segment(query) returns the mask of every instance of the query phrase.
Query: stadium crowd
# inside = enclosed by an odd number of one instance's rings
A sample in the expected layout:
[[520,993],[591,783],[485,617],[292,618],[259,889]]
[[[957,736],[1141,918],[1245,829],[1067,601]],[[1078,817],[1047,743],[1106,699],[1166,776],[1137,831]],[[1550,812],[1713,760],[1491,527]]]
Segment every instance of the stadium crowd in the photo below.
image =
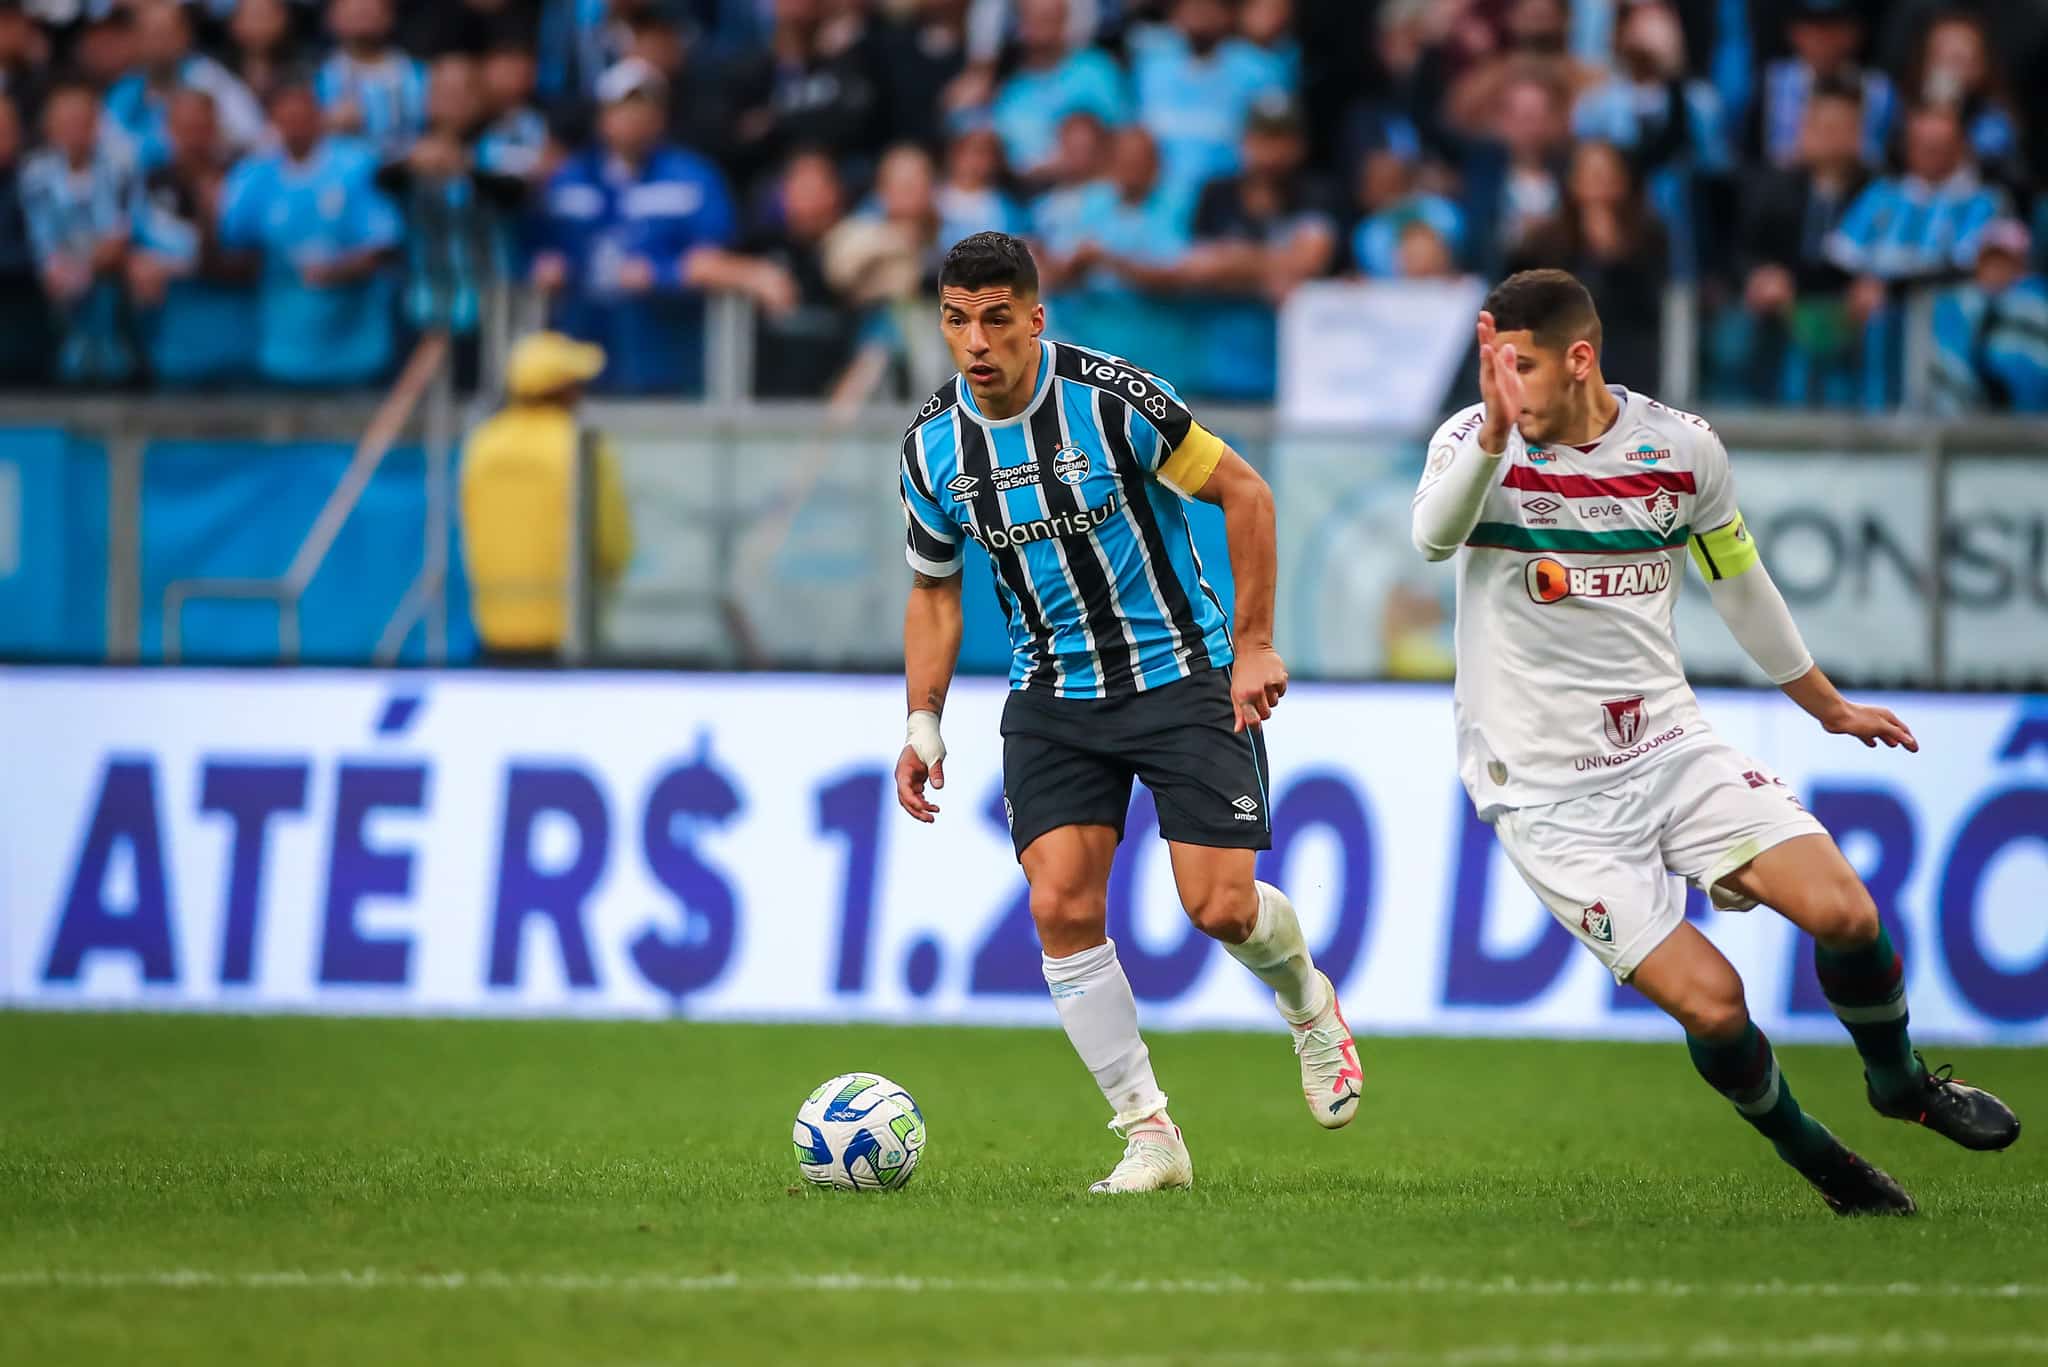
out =
[[1658,378],[1664,286],[1686,281],[1702,303],[1702,385],[1720,400],[1878,406],[1897,401],[1907,294],[1932,286],[1935,395],[1946,409],[2048,410],[2048,196],[2037,193],[2048,86],[2017,78],[2048,65],[2048,3],[1827,0],[849,0],[0,0],[0,376],[13,385],[351,388],[388,375],[410,332],[441,327],[472,340],[494,280],[539,290],[561,330],[605,345],[607,392],[686,395],[703,387],[707,298],[732,292],[755,305],[754,391],[768,397],[912,389],[924,298],[946,246],[973,230],[1002,227],[1035,241],[1059,329],[1178,377],[1204,396],[1260,400],[1275,391],[1275,309],[1302,281],[1331,276],[1438,278],[1564,265],[1590,282],[1607,323],[1610,376],[1646,388]]

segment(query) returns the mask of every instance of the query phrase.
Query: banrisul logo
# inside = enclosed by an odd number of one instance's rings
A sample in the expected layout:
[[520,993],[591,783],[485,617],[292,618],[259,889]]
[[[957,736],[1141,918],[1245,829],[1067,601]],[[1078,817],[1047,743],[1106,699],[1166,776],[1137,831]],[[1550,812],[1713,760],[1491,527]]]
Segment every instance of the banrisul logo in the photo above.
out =
[[1116,515],[1120,505],[1113,495],[1110,500],[1101,507],[1060,514],[1007,526],[986,528],[969,524],[968,533],[986,549],[999,550],[1043,540],[1090,535]]

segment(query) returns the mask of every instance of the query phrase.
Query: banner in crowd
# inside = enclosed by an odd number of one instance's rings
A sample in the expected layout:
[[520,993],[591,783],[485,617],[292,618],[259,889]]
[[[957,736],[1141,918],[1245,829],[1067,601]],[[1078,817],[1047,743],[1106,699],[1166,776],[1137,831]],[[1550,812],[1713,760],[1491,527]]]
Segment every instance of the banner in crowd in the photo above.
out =
[[[948,707],[949,779],[937,825],[920,826],[896,808],[890,774],[901,738],[901,681],[876,677],[0,671],[0,999],[10,1006],[1052,1023],[1000,791],[999,686],[963,681]],[[1448,699],[1441,687],[1299,687],[1270,725],[1271,803],[1276,843],[1259,868],[1295,898],[1319,961],[1343,989],[1350,1021],[1362,1031],[1628,1036],[1671,1032],[1634,992],[1616,987],[1523,888],[1455,784]],[[2048,859],[2048,707],[2011,697],[1890,696],[1925,745],[1916,757],[1829,737],[1773,694],[1720,693],[1706,700],[1716,727],[1791,783],[1863,871],[1906,956],[1915,1031],[1927,1039],[2048,1042],[2048,921],[2039,912]],[[1274,1027],[1270,995],[1184,920],[1149,800],[1140,790],[1109,891],[1110,927],[1150,1027]],[[1836,1039],[1801,942],[1774,914],[1706,914],[1700,922],[1742,969],[1757,1016],[1784,1037]]]

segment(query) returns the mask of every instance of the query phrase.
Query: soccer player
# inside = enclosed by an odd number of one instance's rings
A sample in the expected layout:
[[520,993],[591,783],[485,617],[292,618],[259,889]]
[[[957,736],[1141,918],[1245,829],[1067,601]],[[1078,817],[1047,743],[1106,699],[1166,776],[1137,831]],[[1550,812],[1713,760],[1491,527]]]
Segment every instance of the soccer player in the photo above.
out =
[[2020,1125],[1998,1098],[1924,1066],[1910,1039],[1901,964],[1866,890],[1827,832],[1765,767],[1713,735],[1683,674],[1671,623],[1687,546],[1733,636],[1771,679],[1829,732],[1917,752],[1914,735],[1890,710],[1847,701],[1812,660],[1737,511],[1726,451],[1707,422],[1602,380],[1600,319],[1584,286],[1562,270],[1514,274],[1493,290],[1477,323],[1483,402],[1456,414],[1435,433],[1413,507],[1413,542],[1430,561],[1458,556],[1456,723],[1461,781],[1526,882],[1581,944],[1684,1026],[1693,1065],[1840,1214],[1913,1212],[1911,1196],[1802,1111],[1763,1034],[1749,1018],[1738,974],[1683,913],[1686,879],[1726,911],[1768,905],[1815,939],[1819,983],[1862,1057],[1870,1102],[1881,1114],[1923,1125],[1967,1148],[1992,1151],[2012,1144]]
[[[1002,729],[1004,795],[1043,953],[1043,972],[1065,1031],[1114,1112],[1110,1127],[1127,1142],[1121,1161],[1091,1192],[1131,1192],[1192,1185],[1193,1167],[1138,1030],[1135,997],[1106,932],[1106,888],[1136,777],[1154,794],[1180,898],[1191,919],[1272,989],[1293,1035],[1304,1095],[1318,1124],[1341,1128],[1354,1116],[1363,1076],[1331,982],[1314,965],[1289,899],[1254,876],[1256,851],[1270,847],[1269,788],[1261,726],[1287,689],[1287,672],[1271,644],[1276,535],[1270,490],[1241,457],[1195,421],[1169,384],[1122,359],[1045,338],[1036,264],[1019,238],[983,231],[954,245],[941,268],[940,326],[960,374],[923,404],[904,439],[900,479],[914,579],[905,621],[908,735],[895,772],[899,804],[926,824],[940,812],[925,791],[945,787],[940,719],[962,636],[962,542],[971,537],[989,556],[1015,650]],[[1234,633],[1203,575],[1180,500],[1190,497],[1222,507],[1237,595]]]

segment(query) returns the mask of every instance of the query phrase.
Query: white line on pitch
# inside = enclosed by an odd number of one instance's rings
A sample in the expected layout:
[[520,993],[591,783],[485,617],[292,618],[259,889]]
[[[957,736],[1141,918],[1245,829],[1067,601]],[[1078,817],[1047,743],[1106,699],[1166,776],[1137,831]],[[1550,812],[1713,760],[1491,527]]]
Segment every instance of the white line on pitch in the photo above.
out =
[[1362,1367],[1521,1367],[1525,1364],[1558,1364],[1562,1367],[1593,1367],[1598,1364],[1927,1359],[1960,1355],[1997,1356],[2006,1360],[2048,1359],[2048,1337],[2033,1335],[1953,1335],[1937,1332],[1902,1332],[1877,1335],[1822,1334],[1796,1338],[1740,1340],[1712,1337],[1682,1344],[1541,1342],[1480,1344],[1435,1350],[1353,1348],[1312,1351],[1174,1354],[1124,1357],[1015,1360],[1014,1367],[1057,1361],[1061,1367],[1179,1367],[1190,1363],[1213,1367],[1317,1367],[1322,1364]]
[[1106,1279],[878,1276],[856,1273],[601,1274],[483,1271],[415,1272],[371,1268],[320,1270],[230,1270],[175,1268],[125,1271],[26,1269],[0,1271],[0,1289],[452,1290],[630,1294],[689,1294],[713,1292],[831,1292],[919,1294],[1107,1294],[1202,1295],[1241,1294],[1493,1297],[1515,1299],[1648,1297],[1657,1298],[1853,1299],[1898,1296],[1983,1300],[2048,1299],[2048,1283],[1971,1284],[1910,1282],[1866,1283],[1769,1281],[1712,1283],[1651,1279],[1456,1278],[1452,1277],[1268,1279],[1213,1277]]

